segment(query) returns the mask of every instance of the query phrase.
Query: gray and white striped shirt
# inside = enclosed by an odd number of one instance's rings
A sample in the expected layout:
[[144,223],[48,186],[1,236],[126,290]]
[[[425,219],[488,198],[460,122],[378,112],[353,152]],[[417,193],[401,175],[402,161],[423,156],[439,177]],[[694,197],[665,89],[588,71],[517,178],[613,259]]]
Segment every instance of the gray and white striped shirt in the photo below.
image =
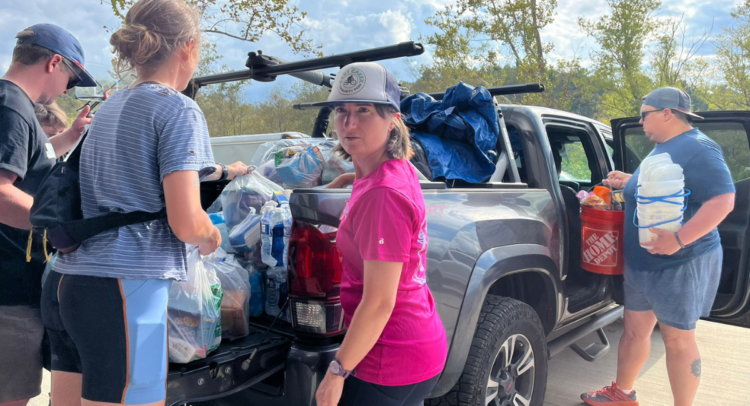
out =
[[[80,184],[84,218],[96,217],[109,212],[160,211],[166,206],[162,181],[171,172],[185,170],[198,171],[205,167],[214,165],[206,123],[202,112],[194,101],[169,87],[154,83],[143,83],[131,89],[124,89],[116,93],[98,109],[81,151]],[[59,256],[54,267],[55,271],[66,274],[135,279],[186,279],[185,246],[173,233],[164,219],[109,230],[86,240],[76,252]]]

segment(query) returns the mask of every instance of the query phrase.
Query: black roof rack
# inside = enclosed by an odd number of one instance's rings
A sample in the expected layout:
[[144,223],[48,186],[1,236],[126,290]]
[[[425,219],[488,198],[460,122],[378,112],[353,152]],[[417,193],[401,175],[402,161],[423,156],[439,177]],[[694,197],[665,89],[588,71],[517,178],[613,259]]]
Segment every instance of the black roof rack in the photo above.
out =
[[[492,96],[507,95],[530,93],[540,93],[545,91],[544,85],[539,83],[527,83],[529,84],[511,85],[488,88],[487,89]],[[304,110],[317,109],[322,106],[313,105],[316,103],[299,103],[293,105],[293,108],[299,110]],[[442,100],[445,94],[443,91],[439,93],[429,93],[428,95],[437,100]],[[409,95],[402,93],[402,99]]]
[[193,78],[184,93],[193,98],[201,86],[250,79],[263,82],[270,82],[275,80],[277,76],[286,74],[317,85],[331,87],[333,79],[332,75],[325,74],[318,70],[344,66],[356,62],[370,62],[404,57],[417,56],[423,54],[425,50],[421,43],[411,42],[405,42],[394,45],[341,54],[301,60],[294,62],[288,62],[276,57],[265,55],[260,51],[249,53],[246,65],[249,69]]

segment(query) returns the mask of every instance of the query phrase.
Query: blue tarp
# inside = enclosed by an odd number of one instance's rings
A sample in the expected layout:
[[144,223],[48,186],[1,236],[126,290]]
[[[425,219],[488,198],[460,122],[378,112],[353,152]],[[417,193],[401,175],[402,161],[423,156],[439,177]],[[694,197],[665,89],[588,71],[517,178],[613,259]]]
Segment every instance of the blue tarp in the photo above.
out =
[[437,101],[424,93],[418,93],[410,96],[401,101],[401,110],[405,123],[414,129],[411,133],[423,145],[433,176],[433,180],[442,179],[450,180],[459,179],[472,183],[480,183],[488,180],[496,168],[490,151],[495,151],[500,132],[497,112],[491,94],[482,86],[475,87],[462,83],[447,89],[443,101]]

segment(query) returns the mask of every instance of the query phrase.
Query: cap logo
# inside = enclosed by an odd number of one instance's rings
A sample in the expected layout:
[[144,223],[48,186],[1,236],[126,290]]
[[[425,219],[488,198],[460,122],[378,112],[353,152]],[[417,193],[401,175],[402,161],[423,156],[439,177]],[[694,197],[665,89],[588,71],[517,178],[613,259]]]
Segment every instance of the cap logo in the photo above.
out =
[[364,72],[357,68],[352,68],[343,73],[342,79],[339,84],[339,91],[341,94],[350,95],[358,92],[364,88],[366,82],[366,78]]

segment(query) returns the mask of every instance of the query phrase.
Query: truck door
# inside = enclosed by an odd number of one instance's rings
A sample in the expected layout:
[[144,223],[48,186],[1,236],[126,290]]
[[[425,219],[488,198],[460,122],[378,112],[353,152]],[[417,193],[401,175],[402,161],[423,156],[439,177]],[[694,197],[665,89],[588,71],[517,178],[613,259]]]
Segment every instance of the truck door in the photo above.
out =
[[[750,131],[750,111],[716,111],[700,113],[706,120],[696,120],[693,125],[721,145],[736,188],[736,198],[733,212],[719,225],[719,229],[724,256],[719,290],[709,320],[750,327],[750,144],[748,138]],[[645,157],[653,150],[654,144],[645,136],[638,117],[612,120],[614,143],[614,160],[616,169],[629,173],[633,173]]]

